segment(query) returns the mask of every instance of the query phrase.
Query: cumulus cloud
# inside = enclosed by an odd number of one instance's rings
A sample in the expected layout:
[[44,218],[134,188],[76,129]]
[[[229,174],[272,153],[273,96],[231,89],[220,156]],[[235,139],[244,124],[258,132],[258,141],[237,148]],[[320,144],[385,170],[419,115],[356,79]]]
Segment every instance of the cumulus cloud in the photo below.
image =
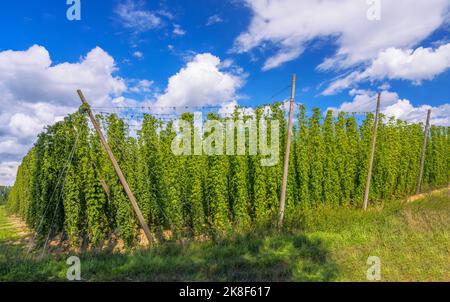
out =
[[238,109],[239,117],[242,118],[245,116],[255,116],[255,111],[253,108],[249,107],[241,107],[236,100],[222,104],[218,111],[218,114],[223,117],[232,117],[236,110],[237,107]]
[[403,50],[392,48],[390,48],[385,51],[380,53],[378,57],[366,71],[362,75],[362,77],[369,78],[382,79],[386,78],[391,79],[404,79],[413,81],[419,83],[423,80],[432,80],[436,75],[441,73],[450,68],[450,43],[441,46],[434,50],[430,48],[425,48],[421,47],[414,50]]
[[93,102],[100,104],[108,101],[110,94],[118,95],[126,89],[125,81],[112,75],[116,70],[114,59],[102,49],[98,47],[92,50],[77,63],[62,63],[53,66],[48,51],[42,46],[35,45],[24,51],[15,51],[11,50],[0,52],[0,91],[3,97],[2,102],[36,103],[43,100],[48,103],[70,105],[78,104],[77,96],[73,92],[78,88],[82,88],[91,98]]
[[245,76],[239,68],[231,68],[229,60],[224,66],[219,58],[209,53],[196,54],[191,61],[176,74],[170,77],[165,93],[159,96],[156,101],[156,106],[166,107],[179,106],[198,106],[222,104],[231,101],[235,99],[237,90],[243,85]]
[[12,186],[17,173],[18,167],[20,164],[20,162],[14,162],[16,161],[12,162],[0,162],[0,186]]
[[[388,117],[394,117],[401,120],[413,123],[425,123],[428,109],[432,110],[431,124],[439,126],[450,126],[450,104],[445,104],[438,106],[422,105],[417,107],[412,104],[410,100],[406,99],[401,99],[397,93],[388,91],[383,91],[381,95],[381,113]],[[376,108],[376,101],[377,95],[374,91],[360,90],[350,90],[350,96],[353,96],[353,100],[348,102],[344,102],[339,108],[328,108],[328,110],[350,112],[374,112]]]
[[151,91],[151,87],[154,83],[153,81],[147,80],[143,79],[145,80],[139,80],[136,85],[130,88],[129,89],[130,92],[137,93],[147,93]]
[[13,137],[3,137],[1,142],[0,143],[0,155],[5,156],[5,158],[10,158],[15,155],[19,152],[21,153],[26,152],[27,148],[27,147],[21,144]]
[[[105,106],[111,103],[113,98],[118,96],[127,90],[127,86],[122,78],[114,76],[116,68],[114,59],[107,53],[99,47],[95,48],[77,62],[73,63],[66,62],[53,65],[49,52],[42,46],[35,45],[24,51],[9,50],[0,52],[0,93],[2,97],[0,101],[0,165],[4,168],[7,163],[20,161],[33,143],[38,133],[42,131],[45,126],[55,123],[78,108],[80,102],[76,93],[76,89],[82,89],[93,106]],[[3,180],[7,181],[6,177],[4,173]]]
[[419,47],[414,50],[410,49],[406,50],[391,48],[381,52],[364,71],[359,72],[355,71],[348,75],[333,82],[323,93],[326,95],[334,94],[359,82],[367,80],[381,80],[385,79],[394,80],[408,80],[417,85],[426,80],[431,80],[439,74],[444,72],[450,68],[450,43],[439,46],[437,49]]
[[23,139],[27,139],[35,137],[37,133],[41,131],[45,126],[64,119],[65,113],[72,111],[73,107],[60,106],[56,107],[47,103],[38,103],[36,104],[23,104],[23,112],[13,114],[10,119],[8,126],[11,132],[16,138]]
[[447,0],[415,0],[413,6],[410,0],[381,1],[381,21],[370,21],[367,17],[367,13],[370,7],[365,0],[324,0],[320,1],[312,0],[301,1],[295,0],[244,0],[252,13],[252,19],[247,30],[240,35],[235,42],[234,51],[240,53],[248,52],[255,48],[266,49],[270,47],[276,51],[265,63],[264,68],[266,70],[274,68],[301,55],[308,44],[318,38],[334,38],[337,48],[335,55],[324,60],[318,69],[346,68],[374,58],[378,55],[379,51],[392,47],[399,48],[410,48],[428,36],[445,22],[446,12],[450,4]]
[[414,107],[408,99],[402,99],[404,100],[399,100],[394,104],[385,108],[383,112],[388,116],[393,116],[399,119],[414,123],[425,123],[427,111],[431,109],[432,110],[431,123],[432,125],[441,126],[450,126],[450,104],[445,104],[435,107],[427,105],[423,105],[418,107]]

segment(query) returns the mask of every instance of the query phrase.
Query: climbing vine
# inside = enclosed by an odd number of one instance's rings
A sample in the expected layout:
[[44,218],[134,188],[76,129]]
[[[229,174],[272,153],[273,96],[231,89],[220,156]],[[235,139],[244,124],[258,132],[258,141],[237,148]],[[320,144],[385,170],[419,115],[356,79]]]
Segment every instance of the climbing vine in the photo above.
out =
[[[98,116],[109,144],[135,195],[146,222],[159,240],[220,235],[235,230],[245,230],[259,224],[273,223],[278,211],[285,151],[287,119],[283,104],[279,103],[269,106],[262,106],[244,117],[238,108],[232,115],[225,117],[210,113],[206,120],[222,122],[253,119],[258,132],[253,137],[246,128],[234,127],[232,148],[236,149],[238,134],[246,137],[246,153],[237,155],[216,155],[194,154],[178,156],[171,151],[172,140],[178,135],[174,122],[164,122],[149,114],[144,115],[141,127],[133,135],[124,120],[117,115]],[[126,194],[110,162],[84,112],[80,111],[49,127],[41,134],[18,168],[16,182],[7,195],[7,207],[21,216],[36,233],[38,242],[61,235],[74,247],[87,243],[97,248],[113,236],[122,239],[128,247],[135,245],[139,237],[139,225]],[[309,115],[304,105],[298,107],[292,139],[286,202],[286,216],[294,222],[296,211],[322,206],[360,206],[366,182],[369,153],[371,147],[374,116],[369,113],[363,121],[352,115],[328,111],[325,115],[317,108]],[[413,193],[416,187],[424,136],[424,124],[412,124],[381,116],[378,131],[370,199],[374,202]],[[450,128],[433,125],[428,135],[423,184],[424,189],[446,185],[450,179]],[[191,125],[191,136],[210,142],[212,148],[223,148],[222,152],[229,148],[216,139],[226,128],[202,129],[195,124],[193,113],[182,114],[182,119]],[[249,153],[249,146],[255,144],[258,151],[276,136],[270,121],[277,121],[280,126],[278,161],[274,165],[266,166],[261,164],[267,155]],[[268,127],[267,142],[261,142],[263,124]],[[1,188],[1,198],[5,198],[4,188]]]

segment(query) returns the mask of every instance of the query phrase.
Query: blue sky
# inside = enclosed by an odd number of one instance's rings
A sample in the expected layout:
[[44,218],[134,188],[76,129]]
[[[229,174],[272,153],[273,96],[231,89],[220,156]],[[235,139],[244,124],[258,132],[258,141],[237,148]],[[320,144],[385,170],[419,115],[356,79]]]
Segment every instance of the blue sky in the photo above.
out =
[[292,72],[298,74],[297,102],[305,103],[308,107],[337,108],[347,111],[372,111],[374,104],[373,99],[376,91],[383,91],[383,111],[409,121],[422,121],[428,108],[434,109],[434,124],[450,125],[450,104],[450,35],[449,0],[423,0],[373,1],[370,5],[364,0],[301,0],[229,0],[164,1],[142,0],[81,0],[81,21],[69,21],[65,13],[69,7],[64,0],[1,1],[0,84],[0,184],[10,184],[13,180],[17,165],[44,126],[57,120],[78,106],[74,87],[85,89],[95,105],[127,104],[190,105],[212,105],[236,104],[254,106],[276,99],[285,99],[289,94],[289,89],[278,92],[289,85]]

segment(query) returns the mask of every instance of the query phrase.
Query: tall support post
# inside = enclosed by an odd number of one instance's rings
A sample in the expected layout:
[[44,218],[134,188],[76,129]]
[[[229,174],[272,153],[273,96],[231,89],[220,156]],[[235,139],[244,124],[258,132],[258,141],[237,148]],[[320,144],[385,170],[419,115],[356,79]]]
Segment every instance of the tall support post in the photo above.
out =
[[151,239],[152,237],[148,226],[140,210],[136,200],[124,175],[102,132],[100,127],[92,111],[81,90],[76,90],[80,98],[85,110],[86,110],[91,121],[104,148],[124,189],[130,201],[134,211],[144,232],[149,243],[151,243]]
[[286,147],[283,176],[282,185],[282,189],[280,199],[279,219],[278,226],[280,229],[283,225],[285,210],[285,204],[287,185],[289,169],[290,154],[290,150],[292,137],[293,119],[294,105],[295,98],[296,80],[296,74],[293,74],[292,81],[291,97],[290,101],[289,118],[287,134]]
[[424,142],[421,156],[420,169],[417,183],[416,194],[420,194],[422,180],[424,168],[425,159],[427,146],[428,139],[428,135],[430,127],[431,110],[432,109],[428,110],[426,124],[424,135]]
[[374,123],[373,132],[372,144],[370,156],[369,161],[368,173],[366,183],[363,206],[364,210],[367,210],[368,206],[368,202],[370,189],[371,180],[373,165],[375,151],[377,138],[377,131],[379,120],[380,109],[381,101],[381,93],[378,93],[376,114]]

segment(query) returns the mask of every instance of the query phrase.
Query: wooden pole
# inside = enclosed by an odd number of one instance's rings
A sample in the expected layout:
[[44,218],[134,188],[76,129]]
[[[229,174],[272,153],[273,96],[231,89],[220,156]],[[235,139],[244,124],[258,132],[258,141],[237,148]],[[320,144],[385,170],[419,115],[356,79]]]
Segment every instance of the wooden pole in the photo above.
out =
[[424,143],[421,156],[420,169],[420,170],[417,183],[416,194],[419,194],[421,189],[421,184],[423,175],[425,159],[427,146],[428,136],[429,131],[430,127],[431,110],[428,110],[426,124],[424,135]]
[[370,188],[371,180],[373,165],[375,151],[377,136],[377,131],[379,120],[380,109],[381,99],[381,93],[378,93],[377,102],[377,106],[376,113],[373,130],[372,146],[371,151],[369,162],[368,174],[367,176],[363,207],[365,211],[368,207],[368,203]]
[[85,109],[86,110],[93,125],[104,148],[108,155],[110,160],[121,183],[129,199],[137,217],[144,232],[147,238],[149,243],[151,242],[151,234],[148,226],[140,210],[136,200],[130,188],[120,167],[109,146],[105,138],[95,117],[91,110],[90,106],[86,100],[81,90],[76,90],[79,96]]
[[283,225],[285,209],[285,204],[287,185],[288,175],[289,171],[290,151],[291,142],[292,138],[293,118],[294,105],[296,84],[296,75],[293,73],[292,82],[291,97],[290,101],[289,118],[288,127],[285,156],[283,176],[282,185],[282,189],[280,199],[280,205],[278,225],[280,229]]

